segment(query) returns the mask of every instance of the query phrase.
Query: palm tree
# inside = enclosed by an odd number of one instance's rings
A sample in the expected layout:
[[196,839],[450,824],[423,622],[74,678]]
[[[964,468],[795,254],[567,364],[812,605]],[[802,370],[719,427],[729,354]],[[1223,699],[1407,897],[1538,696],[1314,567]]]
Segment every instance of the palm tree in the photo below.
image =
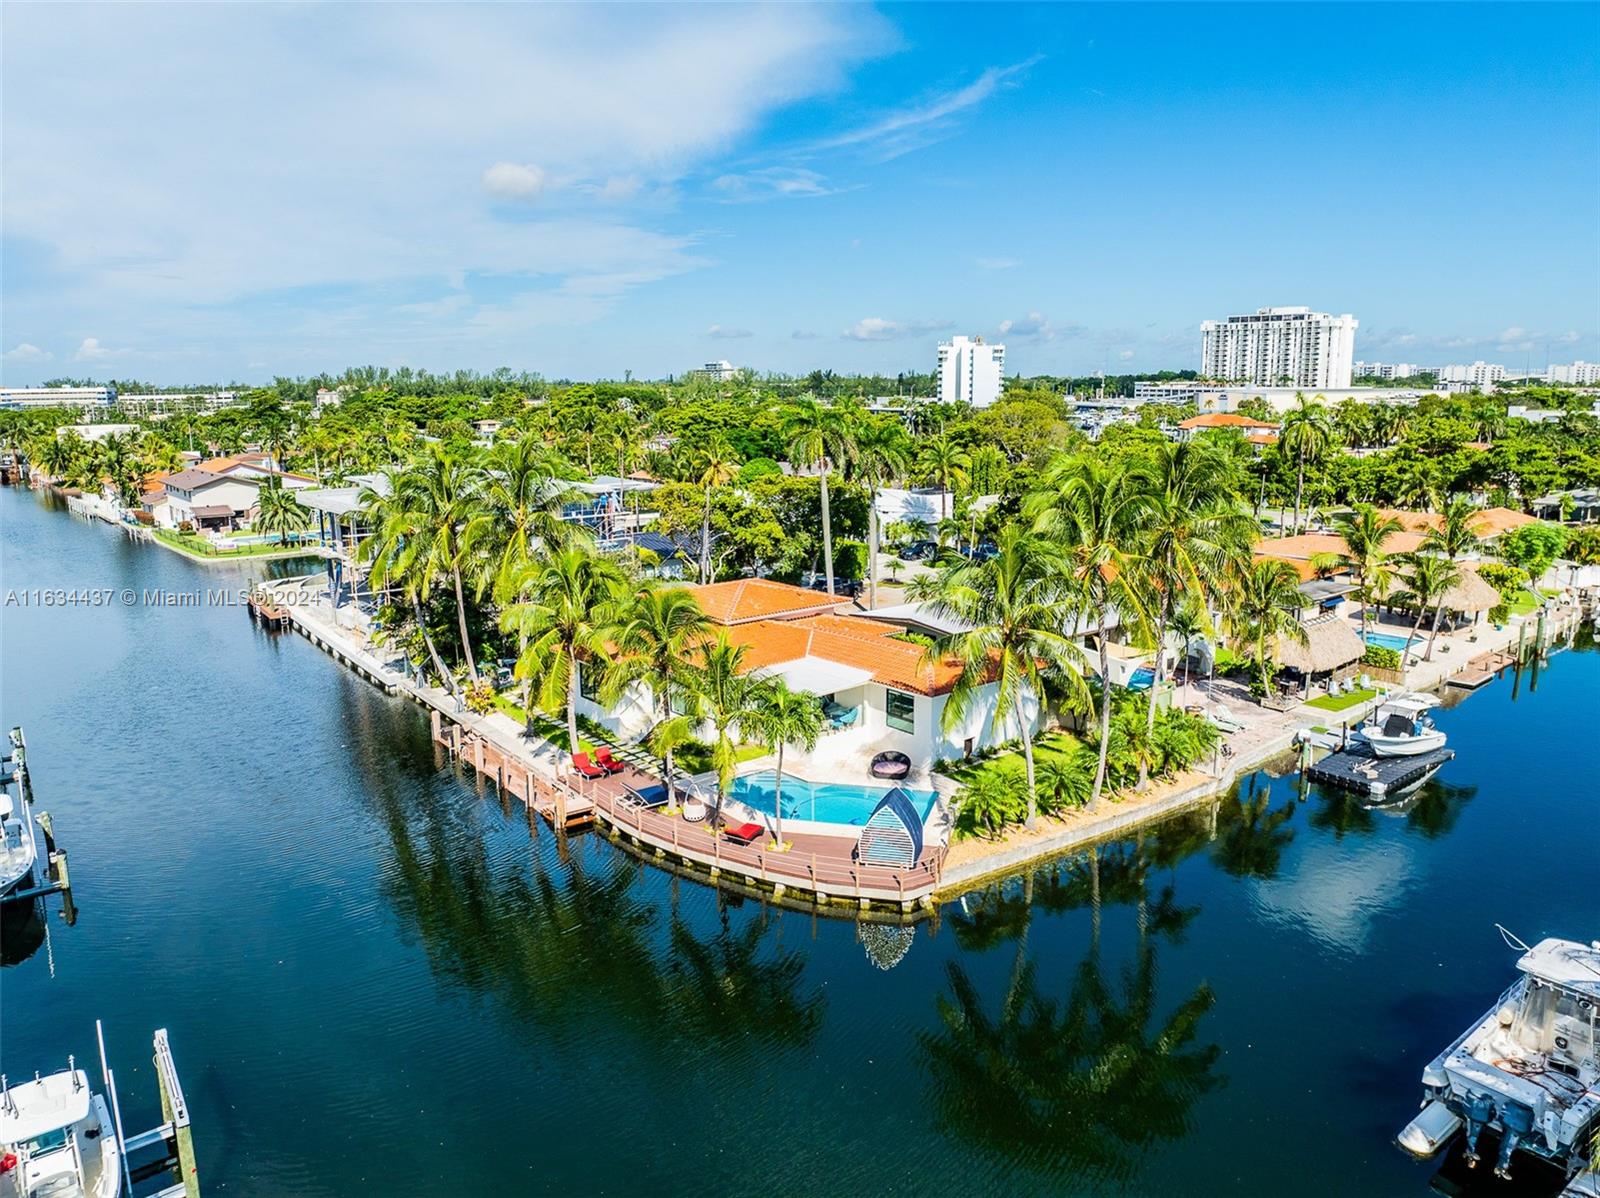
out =
[[782,790],[785,750],[790,744],[807,752],[816,747],[823,725],[822,707],[815,695],[793,691],[778,677],[759,684],[754,718],[745,720],[756,739],[777,752],[774,794],[775,839],[779,852],[784,851],[782,828]]
[[714,738],[712,759],[718,774],[718,814],[730,791],[737,763],[737,747],[733,734],[743,723],[756,717],[760,708],[762,683],[746,673],[743,663],[748,646],[729,643],[725,632],[719,632],[715,640],[702,643],[699,668],[694,677],[695,699],[712,727]]
[[432,445],[416,465],[397,476],[394,498],[411,516],[412,535],[421,534],[426,570],[440,577],[448,577],[453,588],[458,628],[469,677],[475,685],[480,679],[469,633],[463,577],[466,572],[476,566],[473,540],[466,532],[483,512],[485,476],[480,466],[439,445]]
[[1431,661],[1438,630],[1445,595],[1462,581],[1463,568],[1451,559],[1424,550],[1405,555],[1403,580],[1408,594],[1417,604],[1417,616],[1410,636],[1415,638],[1431,606],[1435,610],[1428,644],[1424,659]]
[[1306,463],[1318,460],[1329,448],[1334,438],[1333,425],[1327,407],[1298,393],[1295,406],[1285,415],[1281,427],[1280,450],[1294,457],[1297,469],[1294,523],[1291,532],[1299,532]]
[[1383,545],[1395,534],[1404,530],[1401,522],[1395,517],[1381,515],[1371,504],[1357,504],[1351,512],[1338,517],[1335,522],[1336,530],[1343,540],[1345,549],[1335,556],[1338,564],[1350,571],[1357,580],[1357,595],[1361,604],[1361,628],[1363,643],[1369,630],[1370,604],[1386,595],[1394,573]]
[[1024,498],[1024,514],[1032,519],[1036,535],[1055,540],[1065,550],[1071,590],[1070,605],[1079,617],[1095,621],[1101,694],[1098,762],[1090,805],[1096,807],[1104,787],[1111,731],[1111,696],[1108,627],[1113,612],[1117,613],[1125,630],[1144,624],[1149,586],[1147,536],[1152,503],[1150,479],[1145,471],[1084,456],[1063,455],[1046,467],[1039,489]]
[[855,438],[842,409],[825,405],[809,396],[797,401],[786,410],[783,424],[790,459],[799,467],[821,466],[820,495],[824,562],[827,594],[835,592],[830,505],[829,478],[834,467],[844,467],[855,455]]
[[1301,579],[1292,565],[1280,559],[1260,559],[1241,569],[1233,584],[1229,615],[1232,633],[1253,647],[1259,681],[1264,695],[1269,689],[1275,670],[1275,647],[1280,637],[1288,637],[1304,645],[1309,638],[1298,616],[1307,601],[1299,589]]
[[987,684],[996,685],[992,726],[998,740],[1008,719],[1015,722],[1023,747],[1027,786],[1026,827],[1034,828],[1038,809],[1034,752],[1035,721],[1044,708],[1046,677],[1061,682],[1069,693],[1084,698],[1083,651],[1070,634],[1071,608],[1063,601],[1066,564],[1048,541],[1013,525],[1001,530],[996,557],[984,562],[960,562],[912,582],[911,598],[926,604],[931,614],[967,626],[964,630],[940,638],[924,653],[926,663],[954,659],[960,670],[944,707],[943,722],[945,732],[960,722]]
[[[675,804],[674,772],[673,761],[677,750],[694,741],[697,715],[692,709],[690,713],[672,716],[654,725],[646,739],[647,749],[662,760],[664,779],[669,795]],[[686,699],[693,703],[692,695],[685,695]]]
[[938,479],[941,487],[941,516],[949,517],[949,499],[952,483],[965,485],[969,478],[968,470],[972,467],[972,457],[946,432],[942,431],[924,440],[918,452],[918,465],[930,476]]
[[258,507],[254,523],[255,528],[263,532],[277,535],[281,546],[287,547],[289,532],[298,532],[308,527],[311,521],[310,513],[299,503],[292,490],[285,487],[281,479],[274,475],[265,479],[258,489],[257,502]]
[[881,419],[868,422],[858,434],[853,465],[854,473],[867,485],[869,529],[868,552],[868,609],[875,609],[881,534],[881,525],[876,507],[876,500],[880,487],[904,474],[909,467],[910,445],[902,425],[896,420]]
[[454,697],[460,698],[455,679],[442,660],[429,629],[425,605],[437,580],[435,555],[427,550],[434,531],[408,506],[401,489],[405,471],[392,466],[384,471],[382,486],[364,488],[360,496],[366,520],[375,532],[356,547],[357,558],[370,562],[369,584],[376,593],[397,584],[411,611],[435,671]]
[[547,712],[564,711],[571,753],[579,750],[576,710],[582,658],[597,662],[605,658],[607,633],[615,625],[615,607],[627,579],[616,561],[581,547],[570,547],[524,565],[511,589],[516,598],[500,615],[501,630],[516,634],[521,648],[514,675],[529,682],[528,702],[530,723],[534,703]]
[[462,539],[470,545],[490,545],[494,556],[493,583],[495,596],[504,600],[520,571],[537,551],[566,545],[579,535],[579,527],[562,518],[564,505],[574,494],[570,483],[558,476],[559,462],[554,453],[530,436],[496,442],[487,453],[483,502]]
[[1465,496],[1452,496],[1444,506],[1439,527],[1429,530],[1424,539],[1423,548],[1454,561],[1479,549],[1480,542],[1474,526],[1479,512]]
[[30,461],[44,472],[50,482],[54,482],[70,475],[87,450],[87,443],[75,432],[69,431],[63,434],[44,437],[29,454]]
[[[1232,459],[1197,441],[1159,446],[1155,451],[1145,528],[1147,539],[1143,570],[1153,592],[1151,599],[1156,614],[1154,675],[1148,696],[1145,739],[1152,738],[1165,662],[1166,637],[1179,609],[1206,611],[1209,599],[1220,591],[1227,568],[1245,559],[1258,528],[1240,501]],[[1138,789],[1145,790],[1149,777],[1148,758],[1141,759]]]
[[[619,611],[616,624],[607,632],[613,647],[613,661],[606,671],[601,688],[602,700],[614,705],[630,685],[642,683],[650,689],[657,726],[671,721],[673,698],[681,698],[690,688],[691,670],[687,662],[693,649],[707,638],[711,624],[691,591],[675,587],[648,587],[635,593]],[[663,757],[666,769],[670,772],[670,752]]]
[[[700,567],[700,582],[705,583],[713,582],[711,551],[711,514],[713,493],[715,489],[732,481],[738,476],[739,462],[732,447],[722,437],[714,437],[696,457],[694,464],[696,480],[703,491],[703,510]],[[824,481],[824,511],[826,511],[826,485]]]

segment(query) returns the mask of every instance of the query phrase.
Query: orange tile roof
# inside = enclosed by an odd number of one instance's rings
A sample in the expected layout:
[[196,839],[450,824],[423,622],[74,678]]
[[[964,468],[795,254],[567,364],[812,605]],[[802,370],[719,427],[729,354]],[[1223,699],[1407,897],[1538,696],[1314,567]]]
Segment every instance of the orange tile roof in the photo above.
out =
[[195,468],[205,470],[211,473],[223,473],[232,468],[242,465],[248,465],[264,469],[271,456],[266,453],[245,453],[212,458],[195,464]]
[[726,635],[731,643],[746,646],[745,667],[752,671],[811,656],[870,671],[875,682],[898,689],[929,695],[947,693],[953,686],[961,670],[952,660],[929,664],[923,662],[924,646],[895,638],[901,628],[855,616],[823,615],[791,620],[754,620],[728,628]]
[[709,619],[719,624],[732,625],[770,618],[792,618],[830,611],[846,600],[823,593],[766,579],[750,578],[688,587]]
[[1278,425],[1260,421],[1235,413],[1207,413],[1188,418],[1179,423],[1178,427],[1185,430],[1234,427],[1277,431]]
[[[1535,517],[1504,507],[1495,507],[1480,510],[1473,515],[1470,522],[1472,529],[1480,539],[1488,539],[1514,528],[1538,522]],[[1442,528],[1444,518],[1436,513],[1411,512],[1398,509],[1381,509],[1378,515],[1397,519],[1408,532],[1422,533]]]

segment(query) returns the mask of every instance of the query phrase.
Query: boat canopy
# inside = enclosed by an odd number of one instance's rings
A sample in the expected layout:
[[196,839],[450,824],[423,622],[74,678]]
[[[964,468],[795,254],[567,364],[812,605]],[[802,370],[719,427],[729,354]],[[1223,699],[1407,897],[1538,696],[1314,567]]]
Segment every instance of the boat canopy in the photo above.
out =
[[1557,938],[1546,938],[1530,949],[1518,962],[1518,968],[1524,972],[1556,985],[1575,991],[1600,1003],[1600,947]]
[[70,1126],[86,1118],[89,1112],[91,1093],[83,1070],[65,1071],[8,1088],[0,1098],[0,1144],[16,1144],[35,1139],[49,1132]]

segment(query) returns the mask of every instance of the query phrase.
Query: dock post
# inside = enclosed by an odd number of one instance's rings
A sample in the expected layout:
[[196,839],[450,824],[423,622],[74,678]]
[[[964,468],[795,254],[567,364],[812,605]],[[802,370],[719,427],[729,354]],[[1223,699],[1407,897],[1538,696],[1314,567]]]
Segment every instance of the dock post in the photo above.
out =
[[484,745],[484,740],[477,736],[474,740],[474,762],[476,770],[480,775],[486,773]]
[[155,1060],[163,1121],[173,1125],[172,1144],[185,1198],[200,1198],[201,1193],[187,1105],[172,1064],[170,1051],[165,1028],[155,1033]]
[[534,806],[534,794],[533,777],[531,769],[524,774],[524,781],[523,800],[529,809],[532,810]]
[[430,717],[431,737],[434,743],[441,741],[441,720],[439,712],[436,708],[430,708]]

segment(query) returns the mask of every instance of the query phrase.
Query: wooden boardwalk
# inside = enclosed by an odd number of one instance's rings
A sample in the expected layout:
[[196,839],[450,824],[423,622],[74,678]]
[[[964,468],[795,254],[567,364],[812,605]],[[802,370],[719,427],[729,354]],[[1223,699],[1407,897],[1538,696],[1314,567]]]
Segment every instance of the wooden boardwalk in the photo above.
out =
[[855,841],[850,837],[811,834],[785,827],[786,852],[772,851],[768,835],[749,845],[734,843],[709,821],[692,822],[658,810],[646,810],[628,801],[628,790],[660,785],[658,777],[630,766],[621,773],[600,779],[550,778],[489,741],[432,712],[433,738],[458,760],[561,830],[576,829],[598,822],[609,836],[648,859],[675,863],[711,882],[734,882],[772,894],[776,899],[799,899],[845,911],[887,906],[905,914],[930,906],[939,882],[944,849],[929,847],[917,863],[906,869],[864,864],[854,861]]
[[1449,685],[1464,689],[1477,689],[1493,679],[1502,669],[1516,664],[1517,657],[1509,652],[1495,651],[1475,656],[1462,671],[1449,677],[1446,681]]

